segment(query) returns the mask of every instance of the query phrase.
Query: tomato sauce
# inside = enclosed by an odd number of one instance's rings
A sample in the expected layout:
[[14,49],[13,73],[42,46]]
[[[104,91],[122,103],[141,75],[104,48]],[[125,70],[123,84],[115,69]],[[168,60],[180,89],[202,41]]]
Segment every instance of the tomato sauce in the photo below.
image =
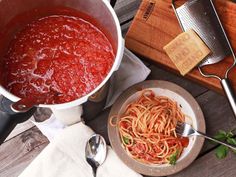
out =
[[186,148],[189,144],[189,138],[185,137],[180,137],[179,140],[181,142],[182,146]]
[[[94,25],[76,16],[60,15],[53,15],[41,18],[29,24],[22,30],[15,35],[13,40],[12,40],[7,53],[4,57],[4,69],[3,67],[4,79],[3,86],[15,95],[22,98],[31,96],[38,96],[50,93],[45,103],[51,104],[56,103],[62,103],[72,101],[86,95],[97,87],[109,73],[114,62],[114,52],[111,44],[105,35]],[[56,96],[52,93],[57,93]]]

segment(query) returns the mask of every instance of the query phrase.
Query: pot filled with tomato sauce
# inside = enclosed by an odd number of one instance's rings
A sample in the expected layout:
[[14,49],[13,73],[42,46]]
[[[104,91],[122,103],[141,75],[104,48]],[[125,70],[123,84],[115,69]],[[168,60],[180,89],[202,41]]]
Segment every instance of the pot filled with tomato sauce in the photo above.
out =
[[[116,14],[107,0],[49,0],[39,0],[35,1],[31,0],[2,0],[0,3],[0,35],[1,39],[0,44],[0,93],[9,100],[9,109],[7,117],[11,117],[20,112],[24,112],[24,107],[17,109],[12,109],[11,105],[22,100],[35,100],[35,106],[51,108],[55,115],[65,123],[69,122],[72,123],[76,121],[78,114],[82,110],[79,106],[86,102],[89,98],[93,98],[97,94],[99,90],[103,90],[110,77],[119,68],[123,53],[123,41],[120,26]],[[7,119],[0,124],[10,124]],[[28,118],[29,110],[21,116],[27,115]],[[10,127],[7,125],[1,125],[0,127]]]

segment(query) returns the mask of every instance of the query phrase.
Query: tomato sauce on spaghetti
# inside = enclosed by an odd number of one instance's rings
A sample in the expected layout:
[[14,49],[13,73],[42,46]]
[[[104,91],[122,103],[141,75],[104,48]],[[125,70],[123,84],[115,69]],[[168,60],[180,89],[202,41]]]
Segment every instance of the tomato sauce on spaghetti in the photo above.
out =
[[165,163],[175,164],[175,163],[182,153],[184,148],[188,146],[189,142],[189,138],[178,137],[175,131],[175,128],[178,121],[183,122],[185,121],[185,117],[177,103],[166,97],[162,96],[156,96],[153,91],[149,90],[144,90],[139,98],[135,101],[129,104],[126,108],[124,113],[117,119],[119,120],[117,124],[122,144],[127,153],[133,158],[137,160],[146,164],[167,164]]
[[3,86],[15,95],[22,98],[32,96],[39,96],[43,94],[47,94],[51,92],[51,90],[58,93],[57,95],[53,94],[49,95],[45,103],[53,104],[54,103],[62,103],[72,101],[86,95],[97,87],[109,73],[114,62],[114,52],[111,44],[105,35],[95,26],[89,22],[77,16],[59,15],[51,15],[34,21],[26,26],[25,28],[16,34],[10,45],[7,53],[4,57],[3,71],[4,77]]

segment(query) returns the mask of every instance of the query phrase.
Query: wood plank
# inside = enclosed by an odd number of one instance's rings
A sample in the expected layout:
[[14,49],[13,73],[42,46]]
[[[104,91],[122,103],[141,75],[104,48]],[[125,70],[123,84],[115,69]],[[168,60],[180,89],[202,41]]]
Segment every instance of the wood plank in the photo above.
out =
[[[151,60],[176,73],[179,73],[173,63],[166,54],[163,49],[163,47],[176,37],[176,36],[182,32],[178,23],[177,19],[171,6],[171,0],[154,1],[147,0],[143,0],[139,10],[126,36],[126,47],[134,51],[141,55],[145,56]],[[217,9],[219,13],[226,30],[234,48],[236,49],[236,8],[236,4],[232,2],[223,0],[215,0]],[[219,81],[216,79],[202,77],[197,68],[185,76],[199,83],[217,91],[223,93],[223,91]],[[232,57],[229,57],[219,63],[211,66],[204,67],[205,72],[219,75],[223,77],[226,70],[233,62]],[[236,67],[231,73],[230,77],[232,82],[232,84],[236,92]]]
[[13,175],[15,176],[19,175],[20,172],[35,158],[48,143],[48,141],[46,137],[42,135],[42,133],[35,127],[31,128],[33,129],[28,130],[4,143],[0,146],[0,176],[10,176],[12,177],[12,175],[5,175],[7,174],[18,173],[17,175]]
[[18,124],[14,129],[9,135],[6,139],[5,141],[7,141],[11,139],[25,131],[33,127],[35,125],[30,121],[33,120],[33,116],[31,119],[25,122]]
[[198,97],[197,100],[204,114],[207,126],[207,133],[210,135],[214,135],[219,129],[226,130],[234,129],[236,126],[236,120],[231,109],[227,99],[224,97],[214,92],[210,91]]
[[[208,135],[213,136],[220,130],[230,131],[231,130],[235,128],[236,128],[236,120],[231,109],[227,99],[225,97],[218,94],[212,91],[209,91],[204,94],[198,97],[197,96],[197,101],[199,104],[204,114],[206,123],[207,133]],[[217,146],[216,145],[216,144],[206,140],[202,150],[201,155],[205,154],[207,152],[211,149]]]
[[229,154],[228,157],[222,160],[217,159],[214,154],[214,151],[212,151],[194,162],[193,163],[193,164],[181,172],[175,175],[170,176],[173,177],[190,177],[188,176],[195,177],[235,177],[236,171],[236,155],[232,153]]
[[16,177],[20,175],[24,170],[38,155],[42,150],[46,147],[47,143],[40,145],[37,147],[32,151],[31,151],[20,158],[12,162],[11,166],[8,166],[1,171],[0,172],[0,176],[3,177]]
[[37,109],[32,117],[28,120],[22,123],[18,124],[10,134],[5,141],[5,142],[12,138],[13,138],[18,135],[24,132],[25,131],[30,129],[35,126],[31,121],[34,121],[41,122],[49,118],[51,114],[51,110],[46,108],[37,108]]
[[128,20],[132,19],[136,13],[139,6],[141,2],[141,0],[118,0],[116,4],[114,9],[115,9],[117,15],[121,24],[123,24]]

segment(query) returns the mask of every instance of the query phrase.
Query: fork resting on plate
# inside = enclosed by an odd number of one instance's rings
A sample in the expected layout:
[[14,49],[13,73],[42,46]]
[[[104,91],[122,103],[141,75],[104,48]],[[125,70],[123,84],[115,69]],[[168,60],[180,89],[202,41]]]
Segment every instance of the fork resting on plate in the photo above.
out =
[[227,143],[220,141],[214,138],[208,136],[203,133],[199,132],[193,128],[192,127],[192,126],[186,123],[180,122],[178,120],[176,127],[176,133],[181,136],[184,137],[197,136],[201,136],[205,138],[215,142],[221,144],[230,148],[234,150],[236,150],[236,147]]

